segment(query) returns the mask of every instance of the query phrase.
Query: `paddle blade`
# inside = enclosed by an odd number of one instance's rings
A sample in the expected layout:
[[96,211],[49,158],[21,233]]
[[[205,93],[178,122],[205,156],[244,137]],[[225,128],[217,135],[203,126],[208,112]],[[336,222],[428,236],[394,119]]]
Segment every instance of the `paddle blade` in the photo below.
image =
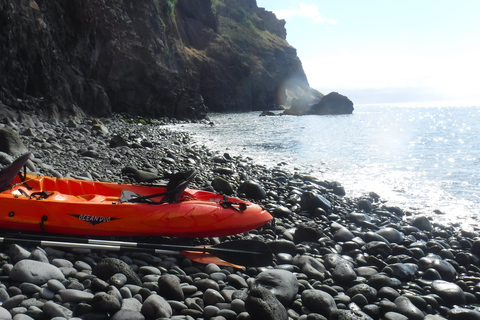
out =
[[205,248],[205,251],[221,259],[237,265],[252,267],[266,266],[272,264],[272,254],[271,250],[267,244],[263,242],[255,240],[236,240],[218,244],[212,247]]
[[185,257],[188,258],[193,261],[203,264],[208,264],[212,263],[217,265],[220,266],[232,267],[238,269],[242,269],[243,267],[244,266],[237,265],[223,260],[217,257],[216,257],[209,253],[204,252],[188,251],[181,251],[180,254]]

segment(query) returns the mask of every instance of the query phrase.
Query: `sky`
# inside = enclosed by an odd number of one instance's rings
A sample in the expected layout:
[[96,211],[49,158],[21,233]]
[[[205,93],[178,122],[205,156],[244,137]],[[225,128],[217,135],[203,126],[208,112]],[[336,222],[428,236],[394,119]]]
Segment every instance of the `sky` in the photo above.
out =
[[311,87],[325,94],[335,91],[347,96],[356,104],[372,104],[420,102],[424,103],[437,102],[468,105],[480,105],[480,0],[268,0],[257,0],[258,6],[274,12],[278,18],[286,20],[287,42],[296,48]]

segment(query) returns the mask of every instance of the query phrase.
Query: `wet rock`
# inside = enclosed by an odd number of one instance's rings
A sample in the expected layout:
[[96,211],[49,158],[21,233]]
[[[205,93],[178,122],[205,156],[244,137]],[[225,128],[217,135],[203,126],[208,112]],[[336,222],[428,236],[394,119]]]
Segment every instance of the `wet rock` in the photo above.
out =
[[371,220],[367,214],[355,212],[351,212],[353,213],[349,213],[346,217],[348,220],[354,223],[359,226],[363,224],[365,221],[369,221]]
[[353,267],[353,264],[347,261],[343,260],[344,261],[339,261],[334,268],[333,272],[332,273],[332,277],[335,282],[342,285],[348,285],[356,279],[357,277]]
[[382,228],[376,232],[376,233],[380,235],[390,242],[390,243],[394,243],[401,244],[404,238],[402,233],[397,230],[393,228],[388,227],[386,228]]
[[257,275],[255,279],[255,286],[261,286],[271,291],[275,296],[283,305],[288,306],[292,303],[298,292],[299,285],[296,276],[292,272],[284,270],[277,269],[273,269],[264,271]]
[[267,243],[270,248],[274,254],[283,253],[288,253],[292,255],[295,255],[296,251],[296,247],[294,243],[292,241],[282,240],[275,240]]
[[367,284],[363,283],[355,285],[353,287],[349,288],[346,292],[348,296],[352,297],[357,294],[361,294],[366,297],[369,303],[373,303],[375,300],[377,296],[377,290]]
[[466,302],[466,298],[465,294],[461,288],[457,284],[450,282],[442,280],[436,280],[431,283],[432,291],[440,296],[444,300],[446,304],[450,306],[455,305],[464,305]]
[[386,312],[383,318],[383,320],[411,320],[406,316],[401,314],[393,311],[388,311],[390,312]]
[[368,199],[359,199],[357,202],[357,208],[360,210],[362,210],[368,213],[369,212],[371,212],[373,208],[372,202]]
[[425,315],[422,311],[415,306],[408,298],[404,296],[399,296],[401,297],[396,298],[394,302],[397,307],[397,312],[398,312],[408,317],[408,319],[413,320],[423,320]]
[[379,289],[383,287],[389,287],[398,289],[401,288],[402,284],[400,280],[391,277],[385,274],[378,274],[374,275],[369,278],[367,284],[377,289]]
[[267,289],[261,286],[257,286],[251,289],[245,303],[245,307],[247,311],[250,315],[253,320],[288,320],[288,316],[287,311],[281,302]]
[[418,265],[421,270],[434,269],[439,273],[443,280],[449,281],[453,281],[456,279],[457,273],[456,269],[447,261],[434,257],[429,256],[421,258],[418,262]]
[[56,279],[62,281],[66,279],[60,269],[50,264],[33,260],[21,260],[15,264],[13,268],[10,273],[11,280],[22,282],[29,282],[34,284],[41,285],[45,283],[51,279]]
[[337,310],[337,307],[334,298],[330,294],[326,292],[321,290],[310,289],[302,292],[301,297],[304,306],[314,313],[318,313],[324,316],[328,317],[332,311]]
[[448,319],[451,320],[480,320],[480,313],[479,311],[465,308],[458,308],[458,307],[452,309],[448,311]]
[[344,227],[340,227],[335,233],[333,239],[334,241],[341,242],[349,241],[353,239],[355,237],[351,231]]
[[266,192],[260,184],[256,182],[249,180],[241,184],[237,191],[238,194],[245,194],[246,197],[250,199],[258,200],[265,199],[266,197]]
[[282,206],[278,206],[270,212],[275,217],[279,218],[283,218],[291,216],[293,214],[291,210],[286,207]]
[[320,208],[324,210],[325,212],[329,213],[331,209],[332,205],[331,202],[321,195],[315,193],[310,191],[309,191],[302,193],[300,203],[302,210],[304,210],[312,214],[313,213],[315,212],[315,209]]
[[413,226],[421,230],[431,232],[433,229],[432,225],[430,221],[427,217],[423,216],[418,216],[414,218],[411,223],[412,225]]
[[402,281],[408,281],[413,279],[418,269],[418,265],[411,263],[395,263],[389,265],[382,270],[382,272],[384,272],[392,277],[394,277]]
[[293,262],[295,265],[299,267],[301,272],[305,274],[310,278],[316,279],[321,281],[325,279],[325,274],[326,270],[324,265],[316,259],[310,256],[303,255],[294,257]]
[[372,242],[368,242],[365,246],[365,250],[368,254],[376,256],[377,255],[381,255],[381,256],[386,258],[387,257],[392,253],[392,249],[389,244],[381,241],[370,241]]

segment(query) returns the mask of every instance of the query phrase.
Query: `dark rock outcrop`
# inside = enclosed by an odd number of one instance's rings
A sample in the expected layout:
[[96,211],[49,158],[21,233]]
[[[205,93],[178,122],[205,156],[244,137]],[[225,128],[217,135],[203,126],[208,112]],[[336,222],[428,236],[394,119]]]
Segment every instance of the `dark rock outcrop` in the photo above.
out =
[[0,0],[0,108],[53,117],[89,114],[106,117],[113,112],[182,118],[202,118],[208,109],[212,111],[242,111],[271,109],[274,105],[289,104],[292,98],[321,97],[321,94],[310,88],[295,49],[286,42],[285,21],[277,19],[273,13],[257,7],[256,0],[164,0],[133,1],[129,0],[80,0],[68,1],[22,0],[13,2]]
[[352,101],[346,97],[336,92],[332,92],[322,97],[319,102],[311,106],[310,112],[313,114],[322,115],[349,114],[352,113],[354,109]]
[[311,99],[301,98],[292,100],[291,108],[285,110],[284,114],[291,115],[329,115],[352,114],[354,109],[352,101],[347,97],[336,92],[333,92],[312,101]]

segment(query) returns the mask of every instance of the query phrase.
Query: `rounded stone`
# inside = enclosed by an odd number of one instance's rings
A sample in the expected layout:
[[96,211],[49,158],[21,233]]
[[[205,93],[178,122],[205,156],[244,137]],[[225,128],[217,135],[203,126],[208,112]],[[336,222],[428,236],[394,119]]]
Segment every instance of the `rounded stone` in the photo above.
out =
[[162,296],[166,299],[176,300],[183,301],[184,299],[184,292],[182,289],[179,278],[174,275],[169,274],[167,275],[163,275],[158,279],[159,293]]
[[243,193],[247,198],[252,199],[258,200],[265,199],[266,197],[266,192],[260,184],[256,182],[248,180],[240,185],[237,191],[239,195],[240,194]]
[[152,294],[145,300],[143,304],[141,309],[141,313],[147,318],[171,318],[173,311],[169,303],[162,297],[156,294]]
[[281,302],[267,289],[261,286],[257,286],[251,289],[245,303],[245,307],[247,311],[250,315],[252,320],[288,320],[288,315],[287,311]]
[[121,303],[118,299],[118,298],[113,295],[108,294],[104,292],[100,292],[95,294],[93,298],[91,300],[91,304],[95,311],[101,312],[114,313],[121,309]]
[[328,317],[331,312],[337,308],[334,298],[328,293],[321,290],[309,289],[302,292],[301,297],[304,306],[311,311]]
[[299,284],[297,279],[295,275],[291,272],[286,270],[276,269],[272,269],[264,271],[257,275],[255,279],[255,285],[262,286],[271,291],[280,302],[285,306],[289,306],[295,298],[298,292]]
[[397,312],[398,312],[406,316],[411,320],[423,320],[425,315],[422,311],[415,306],[407,297],[401,296],[397,298],[396,298],[394,302],[397,307]]
[[126,309],[122,309],[113,314],[110,318],[110,320],[144,320],[145,318],[143,314],[138,311],[130,310]]
[[131,284],[140,285],[142,284],[140,279],[137,273],[135,273],[129,265],[123,261],[119,259],[115,258],[105,258],[97,263],[97,265],[93,268],[92,273],[101,279],[106,281],[112,276],[117,273],[123,273],[127,278],[127,283]]
[[29,282],[37,285],[41,285],[45,284],[48,280],[55,279],[62,281],[66,279],[60,269],[50,264],[33,260],[29,260],[25,259],[27,260],[22,260],[16,263],[11,271],[10,276],[13,281],[24,282]]
[[403,241],[404,237],[402,233],[396,229],[389,227],[379,229],[376,233],[380,235],[386,239],[391,243],[395,243],[399,244]]
[[442,280],[434,280],[431,285],[433,292],[439,295],[444,301],[448,306],[457,305],[464,305],[466,302],[466,298],[465,294],[461,288],[455,283],[449,282]]
[[431,232],[433,229],[432,225],[429,219],[425,216],[418,216],[414,218],[411,223],[412,225],[413,226],[421,230]]

